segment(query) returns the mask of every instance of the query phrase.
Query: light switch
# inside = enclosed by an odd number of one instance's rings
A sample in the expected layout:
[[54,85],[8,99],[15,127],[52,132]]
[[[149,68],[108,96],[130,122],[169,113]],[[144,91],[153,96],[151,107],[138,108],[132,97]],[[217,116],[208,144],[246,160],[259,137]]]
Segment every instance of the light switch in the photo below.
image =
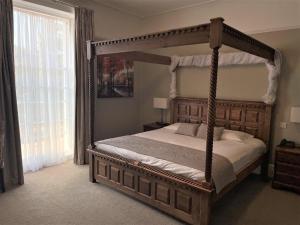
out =
[[283,129],[287,128],[287,123],[285,122],[280,122],[280,128],[284,128]]

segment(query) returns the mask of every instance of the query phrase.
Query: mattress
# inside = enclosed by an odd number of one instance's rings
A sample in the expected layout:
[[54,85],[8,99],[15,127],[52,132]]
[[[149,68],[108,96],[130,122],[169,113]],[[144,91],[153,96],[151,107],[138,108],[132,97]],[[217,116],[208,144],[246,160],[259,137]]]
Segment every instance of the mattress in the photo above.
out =
[[[260,157],[266,151],[266,147],[263,141],[255,138],[250,138],[242,142],[230,140],[226,140],[214,141],[214,147],[213,152],[228,159],[232,163],[234,172],[237,174],[252,162]],[[187,177],[191,179],[200,181],[204,179],[205,172],[185,166],[147,155],[134,152],[129,149],[121,148],[101,143],[99,140],[96,144],[96,148],[111,153],[116,154],[122,157],[141,162],[148,165],[157,167],[163,170]],[[134,136],[146,138],[152,140],[173,144],[201,151],[205,151],[206,147],[206,141],[200,138],[177,134],[173,130],[165,128],[155,130],[136,134]]]

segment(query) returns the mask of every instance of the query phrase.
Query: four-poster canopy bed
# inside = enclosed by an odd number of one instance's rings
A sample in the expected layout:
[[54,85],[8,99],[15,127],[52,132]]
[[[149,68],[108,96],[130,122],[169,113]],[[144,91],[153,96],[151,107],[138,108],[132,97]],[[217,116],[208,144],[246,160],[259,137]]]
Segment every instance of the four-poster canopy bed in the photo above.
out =
[[[263,103],[264,102],[216,100],[219,49],[224,44],[263,58],[273,63],[275,53],[274,49],[223,23],[223,18],[216,18],[207,24],[121,39],[97,42],[87,41],[87,52],[89,63],[90,107],[90,140],[91,144],[88,150],[90,167],[90,181],[102,183],[127,194],[190,224],[209,225],[211,208],[218,199],[246,177],[256,168],[262,164],[262,174],[267,175],[268,153],[272,105]],[[196,44],[208,43],[212,51],[209,99],[174,98],[172,102],[171,122],[183,122],[188,123],[207,122],[207,130],[205,164],[205,180],[198,181],[152,166],[111,153],[97,149],[94,140],[95,92],[94,75],[97,71],[97,56],[116,55],[133,60],[168,65],[172,64],[170,57],[138,52],[140,50]],[[241,130],[254,135],[265,143],[268,151],[247,165],[236,175],[236,179],[217,193],[213,181],[212,176],[214,128],[217,124],[233,130]]]

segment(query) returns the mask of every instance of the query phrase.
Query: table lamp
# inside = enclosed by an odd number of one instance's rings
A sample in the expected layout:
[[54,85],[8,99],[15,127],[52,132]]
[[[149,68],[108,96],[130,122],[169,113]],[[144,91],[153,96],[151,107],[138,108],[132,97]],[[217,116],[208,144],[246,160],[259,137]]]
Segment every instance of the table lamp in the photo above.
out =
[[168,109],[168,98],[153,98],[153,107],[157,109],[160,109],[161,111],[161,118],[160,122],[156,122],[159,124],[164,124],[164,110],[167,109]]

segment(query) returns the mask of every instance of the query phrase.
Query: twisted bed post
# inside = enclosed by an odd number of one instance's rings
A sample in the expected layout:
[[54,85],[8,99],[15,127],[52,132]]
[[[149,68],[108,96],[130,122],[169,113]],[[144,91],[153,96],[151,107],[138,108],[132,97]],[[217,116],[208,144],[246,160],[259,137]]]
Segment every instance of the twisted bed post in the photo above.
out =
[[212,54],[211,63],[210,87],[209,94],[208,103],[208,107],[207,124],[208,122],[206,145],[206,158],[205,177],[206,183],[210,186],[212,186],[212,171],[213,149],[213,143],[214,131],[216,112],[216,101],[217,79],[218,67],[219,49],[222,45],[223,21],[225,21],[221,18],[211,19],[210,30],[210,36],[209,40],[210,42],[210,46],[213,50]]
[[210,82],[210,86],[208,102],[208,107],[207,124],[208,122],[207,130],[206,151],[206,159],[205,176],[206,182],[210,183],[210,185],[212,181],[211,177],[212,169],[213,146],[214,128],[215,124],[216,104],[216,96],[217,80],[218,64],[219,48],[217,47],[213,49],[211,61],[211,69]]
[[90,148],[94,149],[95,148],[94,139],[94,128],[95,102],[95,94],[94,75],[94,55],[92,49],[92,45],[91,41],[87,41],[87,49],[88,69],[88,77],[89,97],[89,119],[90,139]]
[[[87,41],[87,49],[88,69],[88,77],[89,97],[89,122],[90,138],[90,142],[89,149],[91,150],[95,149],[94,136],[94,125],[95,105],[95,94],[94,73],[94,61],[95,57],[92,45],[92,41],[88,40],[90,41]],[[89,165],[90,163],[89,170],[89,174],[90,182],[96,182],[94,174],[94,158],[93,154],[89,153]]]
[[213,49],[212,53],[211,62],[211,66],[210,85],[208,101],[207,128],[206,151],[205,177],[205,182],[202,184],[205,185],[209,191],[201,193],[200,204],[200,216],[199,225],[209,225],[212,205],[212,193],[213,189],[212,174],[213,147],[214,128],[215,124],[216,110],[216,99],[217,81],[218,63],[219,53],[219,49],[222,45],[223,23],[224,20],[221,18],[211,19],[210,28],[210,34],[209,38],[210,48]]

